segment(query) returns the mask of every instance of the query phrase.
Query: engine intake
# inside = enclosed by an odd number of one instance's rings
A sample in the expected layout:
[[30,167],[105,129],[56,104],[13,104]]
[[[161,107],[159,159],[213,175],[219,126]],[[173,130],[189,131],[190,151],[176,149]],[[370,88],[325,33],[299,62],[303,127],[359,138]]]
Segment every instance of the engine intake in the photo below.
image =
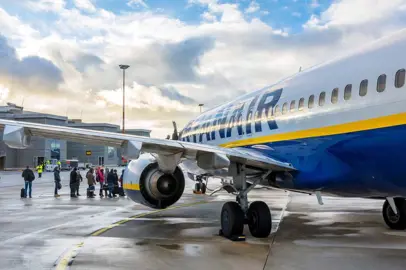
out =
[[134,201],[156,209],[163,209],[177,202],[183,193],[185,185],[185,181],[183,173],[181,169],[178,166],[173,173],[165,173],[161,171],[155,158],[149,154],[142,154],[139,159],[130,162],[124,176],[124,187],[129,197]]

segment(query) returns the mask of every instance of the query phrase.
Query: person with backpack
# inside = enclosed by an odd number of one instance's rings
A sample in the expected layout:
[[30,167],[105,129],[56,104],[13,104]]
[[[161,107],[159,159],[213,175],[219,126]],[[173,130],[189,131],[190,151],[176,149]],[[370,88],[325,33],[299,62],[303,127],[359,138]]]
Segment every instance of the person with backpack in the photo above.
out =
[[58,191],[61,187],[61,183],[60,172],[59,167],[55,167],[54,170],[54,177],[55,185],[54,196],[56,197],[60,197],[60,194],[59,196]]
[[[32,198],[32,182],[34,181],[35,177],[34,172],[27,166],[25,170],[23,171],[22,176],[25,182],[25,198],[27,198],[27,193],[29,196],[29,198]],[[29,188],[29,192],[28,194],[28,190]]]
[[71,198],[77,198],[76,191],[78,177],[77,174],[77,169],[76,167],[71,171],[70,176],[70,182]]

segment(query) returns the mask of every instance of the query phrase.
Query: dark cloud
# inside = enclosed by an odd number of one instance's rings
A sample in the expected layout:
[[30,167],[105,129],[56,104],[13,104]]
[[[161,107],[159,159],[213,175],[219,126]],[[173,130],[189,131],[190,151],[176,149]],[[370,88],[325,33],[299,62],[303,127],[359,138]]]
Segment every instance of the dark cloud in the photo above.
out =
[[214,39],[210,37],[196,37],[177,43],[167,44],[163,46],[163,59],[166,63],[168,67],[171,71],[168,79],[187,81],[191,81],[196,80],[197,76],[195,68],[199,67],[200,61],[200,57],[210,50],[214,48]]
[[63,78],[61,70],[50,61],[40,57],[34,56],[25,57],[20,60],[17,57],[15,49],[9,45],[6,38],[0,35],[0,76],[11,77],[14,84],[20,84],[25,87],[30,88],[34,88],[39,90],[48,89],[56,89],[59,83],[63,82]]
[[84,54],[79,54],[77,55],[75,60],[71,61],[75,68],[82,73],[86,71],[87,68],[94,67],[99,68],[104,62],[101,58],[95,55],[82,53]]
[[162,96],[169,98],[169,99],[178,101],[181,103],[186,105],[197,104],[197,101],[189,97],[182,95],[178,90],[173,87],[163,87],[159,88],[160,91]]

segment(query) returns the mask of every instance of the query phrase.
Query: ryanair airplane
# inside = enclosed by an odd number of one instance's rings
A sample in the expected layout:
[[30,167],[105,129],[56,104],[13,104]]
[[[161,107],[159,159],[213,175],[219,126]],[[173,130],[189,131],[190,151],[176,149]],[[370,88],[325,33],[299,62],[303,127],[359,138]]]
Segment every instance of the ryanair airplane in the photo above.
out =
[[243,232],[244,225],[248,224],[251,234],[255,237],[268,237],[272,227],[271,213],[267,205],[262,201],[249,202],[247,195],[254,186],[259,184],[316,195],[321,202],[321,194],[380,199],[384,200],[382,212],[384,220],[389,227],[396,230],[406,230],[406,117],[406,29],[382,39],[354,53],[311,68],[270,86],[245,95],[216,108],[207,111],[188,123],[180,133],[179,140],[165,140],[137,136],[23,122],[0,120],[4,141],[9,147],[20,148],[29,147],[31,137],[35,136],[81,142],[87,144],[99,144],[122,148],[125,158],[132,160],[128,165],[124,175],[124,187],[130,199],[154,208],[165,208],[177,202],[184,190],[186,174],[199,178],[210,176],[228,177],[233,180],[223,188],[236,196],[236,201],[224,203],[221,213],[221,228],[224,235],[230,238]]

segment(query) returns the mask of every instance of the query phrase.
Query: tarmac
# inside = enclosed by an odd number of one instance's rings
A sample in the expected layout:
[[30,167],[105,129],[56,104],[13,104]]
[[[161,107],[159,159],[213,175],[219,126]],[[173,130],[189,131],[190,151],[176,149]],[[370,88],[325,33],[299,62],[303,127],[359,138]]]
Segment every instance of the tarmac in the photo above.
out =
[[126,198],[101,198],[88,199],[85,195],[86,183],[81,184],[81,198],[73,199],[69,198],[68,173],[62,172],[63,187],[59,198],[54,198],[52,173],[44,173],[43,178],[33,181],[33,199],[20,199],[19,194],[23,183],[20,173],[0,173],[0,269],[210,269],[276,269],[280,270],[301,269],[405,269],[406,232],[391,231],[385,225],[381,216],[382,201],[361,199],[323,197],[324,205],[318,205],[316,197],[277,190],[256,189],[249,193],[250,201],[263,200],[270,206],[273,218],[272,235],[266,239],[254,239],[246,228],[246,242],[233,242],[218,235],[222,203],[234,198],[225,193],[219,193],[213,196],[192,194],[193,182],[189,183],[181,200],[170,208],[157,211],[135,203]]

